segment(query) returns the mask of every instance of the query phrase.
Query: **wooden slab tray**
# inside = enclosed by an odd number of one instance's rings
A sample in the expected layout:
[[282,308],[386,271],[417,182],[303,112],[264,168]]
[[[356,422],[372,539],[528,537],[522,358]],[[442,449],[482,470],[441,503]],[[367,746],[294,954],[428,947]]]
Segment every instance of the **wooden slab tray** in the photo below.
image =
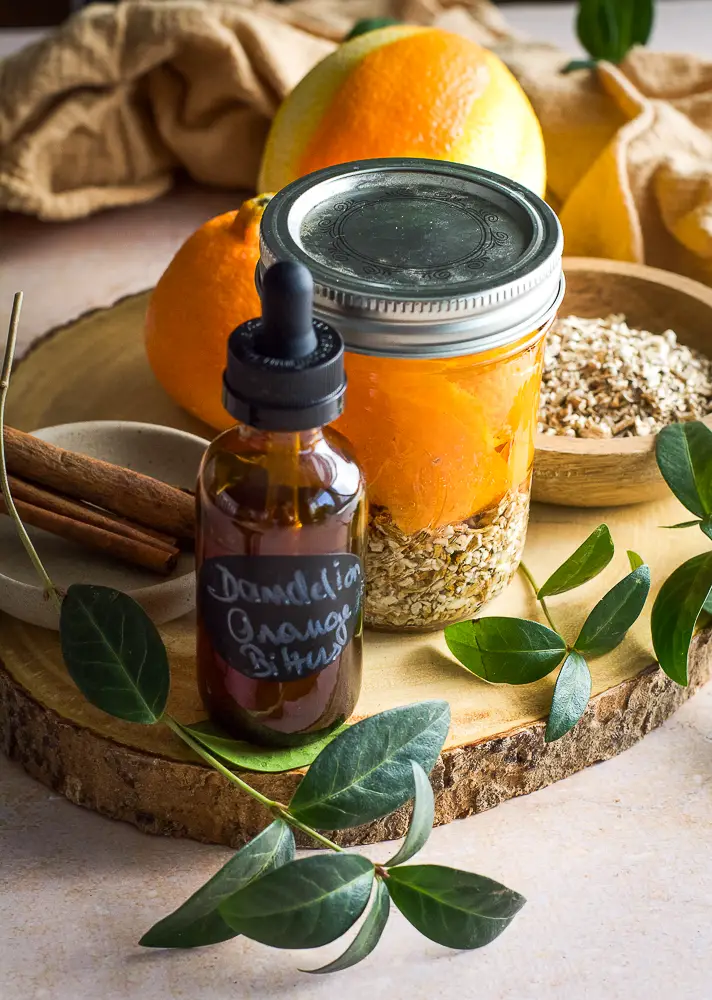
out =
[[[544,722],[551,698],[552,678],[519,688],[488,685],[466,672],[449,654],[441,634],[394,636],[370,633],[367,637],[364,689],[358,708],[358,717],[425,698],[444,698],[452,706],[453,722],[444,753],[433,774],[439,824],[489,808],[513,796],[528,793],[623,751],[668,717],[709,677],[712,654],[710,634],[697,637],[691,661],[691,685],[683,690],[668,680],[654,663],[649,632],[651,602],[621,648],[592,664],[594,699],[575,731],[550,746],[543,744]],[[169,730],[119,723],[85,703],[65,673],[56,634],[0,616],[0,732],[6,754],[22,763],[28,772],[75,802],[152,832],[238,846],[266,823],[264,810],[213,771],[197,762]],[[120,418],[167,423],[205,434],[205,429],[178,410],[154,383],[142,353],[142,326],[147,297],[142,294],[87,316],[45,337],[15,370],[7,421],[23,429],[91,418]],[[626,548],[638,550],[650,563],[657,587],[681,561],[707,547],[701,532],[677,532],[674,542],[657,526],[685,519],[682,510],[673,498],[631,508],[581,509],[534,505],[526,553],[527,564],[541,581],[600,521],[607,520],[619,550],[613,562],[595,582],[552,601],[552,610],[571,637],[596,599],[627,571]],[[204,716],[195,686],[192,618],[187,617],[162,628],[173,670],[170,708],[180,721],[192,722]],[[365,843],[402,836],[406,829],[407,808],[391,817],[337,837],[343,843]],[[488,609],[495,614],[537,617],[537,607],[521,577]],[[299,773],[249,776],[254,785],[273,798],[288,801],[299,780]]]

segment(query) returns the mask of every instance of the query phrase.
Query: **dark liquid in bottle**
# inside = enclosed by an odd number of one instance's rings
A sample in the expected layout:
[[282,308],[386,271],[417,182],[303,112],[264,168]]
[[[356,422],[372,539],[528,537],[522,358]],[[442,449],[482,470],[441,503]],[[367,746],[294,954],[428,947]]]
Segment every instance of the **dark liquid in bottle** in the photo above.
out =
[[[355,566],[363,557],[365,507],[362,476],[343,438],[331,429],[284,433],[265,433],[241,424],[217,438],[207,453],[199,481],[198,566],[218,557],[251,557],[256,575],[262,557],[310,557],[348,554]],[[206,595],[199,586],[198,613],[198,678],[201,695],[212,719],[234,736],[273,746],[298,742],[299,735],[325,730],[352,714],[360,691],[362,654],[362,599],[348,624],[350,638],[338,656],[322,668],[304,670],[304,675],[287,680],[251,676],[229,664],[216,647],[216,627],[208,612]],[[314,649],[332,648],[324,637],[315,637]],[[273,656],[283,651],[275,644]],[[295,572],[302,565],[294,559]]]

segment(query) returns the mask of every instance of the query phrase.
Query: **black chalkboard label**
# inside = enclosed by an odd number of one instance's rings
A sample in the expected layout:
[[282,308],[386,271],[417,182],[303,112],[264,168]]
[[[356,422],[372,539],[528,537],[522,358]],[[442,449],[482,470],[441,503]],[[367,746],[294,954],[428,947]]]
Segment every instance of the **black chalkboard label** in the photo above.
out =
[[361,619],[363,591],[363,567],[360,559],[352,554],[337,554],[309,556],[227,556],[207,559],[200,568],[198,586],[200,612],[214,648],[229,665],[250,678],[275,681],[292,681],[320,672],[337,658],[352,639]]

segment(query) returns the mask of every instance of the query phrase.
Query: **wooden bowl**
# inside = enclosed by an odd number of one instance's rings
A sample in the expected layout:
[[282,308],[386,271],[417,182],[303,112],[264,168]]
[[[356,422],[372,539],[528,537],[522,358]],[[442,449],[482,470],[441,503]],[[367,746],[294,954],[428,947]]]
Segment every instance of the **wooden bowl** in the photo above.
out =
[[[563,260],[568,288],[558,316],[604,317],[612,313],[623,313],[631,326],[657,333],[673,329],[680,342],[712,356],[712,289],[686,277],[643,265],[602,259],[568,257]],[[581,507],[620,506],[663,497],[669,492],[656,466],[654,436],[611,439],[587,439],[537,434],[532,495],[534,500],[552,504]],[[712,415],[705,417],[705,423],[712,428]]]

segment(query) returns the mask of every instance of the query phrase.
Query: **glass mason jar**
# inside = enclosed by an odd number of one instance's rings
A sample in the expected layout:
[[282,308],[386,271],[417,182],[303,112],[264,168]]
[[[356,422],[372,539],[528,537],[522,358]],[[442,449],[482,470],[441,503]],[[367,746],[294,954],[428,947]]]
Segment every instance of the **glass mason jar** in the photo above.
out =
[[340,330],[346,343],[347,408],[335,426],[351,441],[366,476],[369,504],[365,615],[369,627],[398,630],[432,629],[472,617],[504,588],[517,570],[525,541],[545,335],[563,295],[561,227],[553,211],[533,192],[501,176],[459,164],[407,158],[361,161],[315,172],[290,184],[273,198],[263,215],[257,284],[265,267],[279,259],[296,259],[309,266],[315,281],[315,315]]

